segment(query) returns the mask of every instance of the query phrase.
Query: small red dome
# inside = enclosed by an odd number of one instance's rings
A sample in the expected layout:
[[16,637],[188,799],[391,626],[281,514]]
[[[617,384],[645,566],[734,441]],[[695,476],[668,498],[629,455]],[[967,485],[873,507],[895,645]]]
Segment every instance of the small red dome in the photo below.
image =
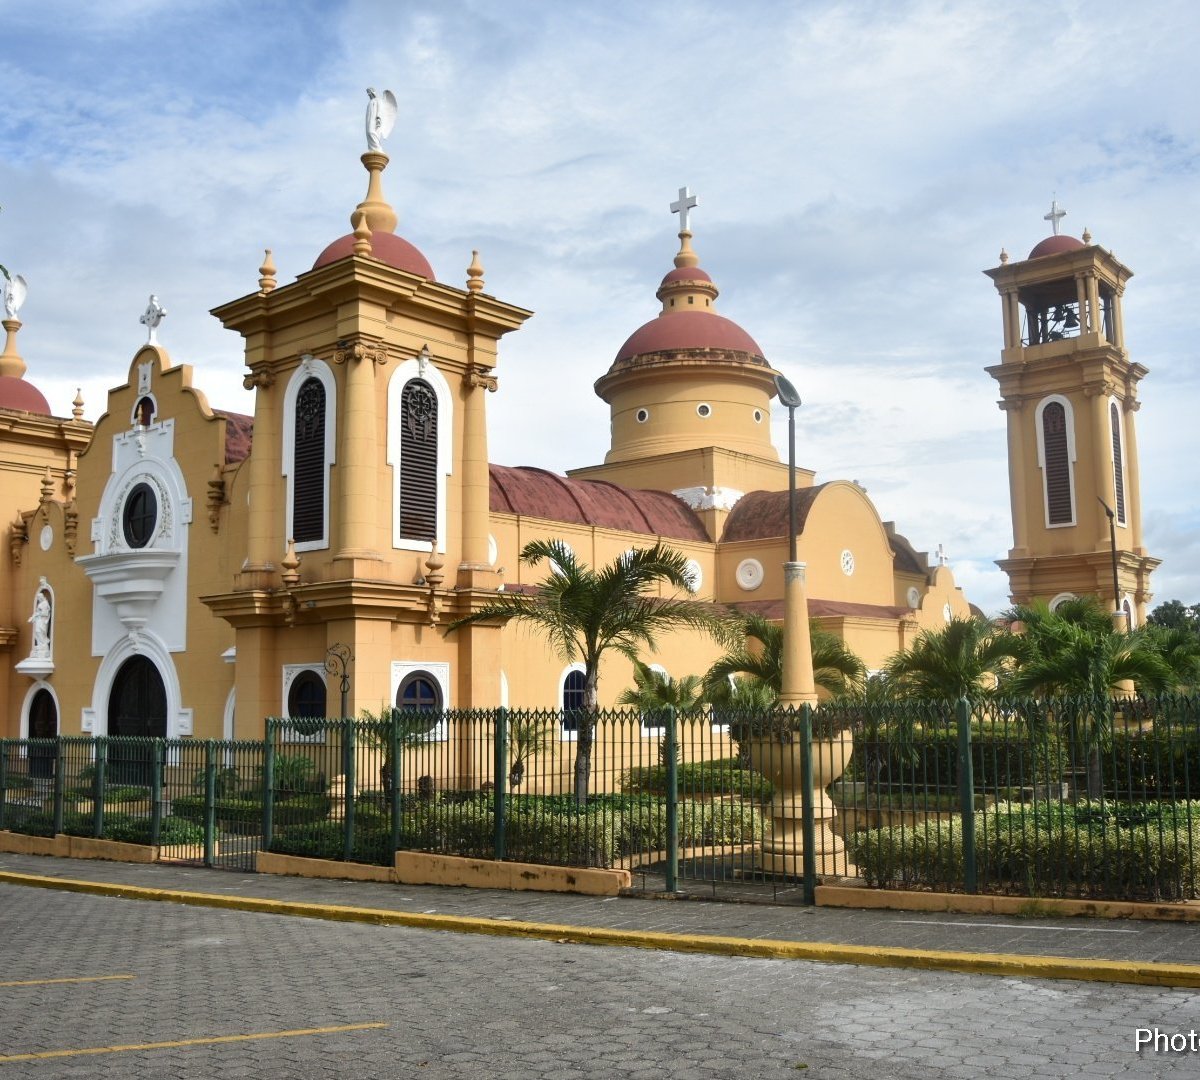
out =
[[1069,251],[1080,249],[1086,246],[1080,239],[1064,234],[1048,236],[1036,245],[1031,251],[1028,258],[1032,259],[1050,255],[1060,254]]
[[0,409],[26,412],[49,416],[51,412],[48,402],[37,388],[23,379],[11,376],[0,376]]
[[758,344],[737,324],[713,312],[699,311],[682,311],[661,314],[638,329],[627,339],[616,355],[615,363],[633,356],[661,351],[719,349],[744,352],[761,358],[764,354]]
[[699,281],[711,283],[712,279],[708,273],[699,267],[679,267],[667,273],[662,280],[660,287],[683,281]]
[[[433,269],[423,254],[411,243],[392,233],[376,231],[371,235],[372,253],[375,258],[396,268],[435,281]],[[324,249],[313,264],[314,270],[353,254],[355,239],[354,234],[348,234],[336,240]]]

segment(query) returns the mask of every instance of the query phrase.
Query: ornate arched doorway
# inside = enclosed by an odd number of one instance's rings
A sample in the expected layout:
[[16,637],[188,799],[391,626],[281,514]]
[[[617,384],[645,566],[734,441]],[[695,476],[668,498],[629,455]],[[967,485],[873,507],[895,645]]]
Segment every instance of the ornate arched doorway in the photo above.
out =
[[[108,736],[116,737],[165,738],[167,731],[167,694],[161,674],[152,661],[142,656],[132,656],[122,664],[114,678],[108,701]],[[109,775],[114,782],[126,784],[150,784],[153,750],[150,746],[111,746],[109,753]]]
[[[56,703],[53,696],[48,689],[42,688],[36,691],[29,705],[28,722],[28,737],[33,740],[52,739],[58,735],[58,716]],[[53,777],[56,755],[54,747],[49,745],[31,745],[29,752],[29,771],[31,776],[39,778]]]

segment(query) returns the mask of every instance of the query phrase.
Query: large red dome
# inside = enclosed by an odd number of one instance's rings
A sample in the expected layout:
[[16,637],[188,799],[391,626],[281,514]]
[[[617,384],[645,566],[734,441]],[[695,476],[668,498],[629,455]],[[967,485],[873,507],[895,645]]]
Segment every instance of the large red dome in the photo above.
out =
[[12,376],[0,376],[0,409],[20,411],[50,416],[51,412],[48,402],[37,388],[23,379]]
[[615,363],[642,354],[667,351],[716,349],[744,352],[762,358],[763,352],[759,345],[737,324],[713,312],[701,311],[666,312],[646,323],[632,334],[617,352]]
[[1031,250],[1028,258],[1032,259],[1050,255],[1060,254],[1068,251],[1080,249],[1086,246],[1080,239],[1064,234],[1049,236],[1040,242]]
[[[425,256],[413,245],[403,238],[389,232],[377,231],[371,234],[372,256],[396,268],[435,281],[434,271]],[[353,254],[355,236],[351,233],[339,238],[325,248],[313,264],[314,270]]]

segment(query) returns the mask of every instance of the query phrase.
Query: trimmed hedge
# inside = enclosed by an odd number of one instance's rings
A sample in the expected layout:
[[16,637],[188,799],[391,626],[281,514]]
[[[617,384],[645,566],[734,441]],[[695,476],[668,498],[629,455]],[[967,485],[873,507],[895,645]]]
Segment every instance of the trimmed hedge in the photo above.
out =
[[[261,797],[218,798],[214,803],[214,811],[218,829],[227,833],[255,835],[261,830],[263,806]],[[328,818],[332,806],[330,796],[317,793],[307,793],[276,799],[273,810],[273,818],[276,825],[282,827],[320,822]],[[203,795],[187,795],[174,798],[171,803],[172,813],[203,826],[205,818],[205,801]]]
[[[105,813],[101,839],[147,845],[151,843],[151,818],[115,813]],[[166,816],[161,820],[159,844],[165,846],[203,843],[204,833],[203,827],[179,816]],[[6,817],[6,827],[13,832],[34,836],[51,837],[55,835],[53,814],[38,810],[23,815]],[[93,837],[93,818],[92,814],[64,813],[62,832],[67,835],[81,837]]]
[[[510,860],[562,866],[611,867],[617,859],[643,852],[654,852],[666,847],[666,804],[652,797],[600,796],[578,811],[571,796],[551,797],[524,796],[514,800],[506,824],[506,855]],[[482,798],[455,804],[430,804],[401,816],[400,849],[429,851],[485,859],[493,856],[495,822],[489,801]],[[765,818],[756,808],[727,803],[681,799],[679,806],[680,843],[693,846],[746,843],[762,838]],[[343,828],[340,822],[324,822],[280,829],[271,840],[271,852],[337,860],[343,858]],[[354,861],[390,863],[390,829],[386,816],[362,806],[355,811]]]
[[[767,803],[773,795],[773,786],[767,778],[758,773],[744,767],[738,758],[682,763],[677,766],[678,789],[681,794],[699,797],[734,796]],[[667,785],[667,770],[665,765],[631,768],[621,776],[620,785],[624,791],[632,794],[643,793],[665,796]]]
[[[977,817],[976,858],[981,891],[1039,896],[1106,897],[1154,901],[1195,899],[1200,892],[1200,804],[1142,804],[1082,803],[1075,806],[1048,804],[1025,806],[1005,804]],[[960,891],[963,887],[963,851],[961,822],[956,819],[901,828],[868,830],[846,837],[851,859],[869,886]]]
[[1164,727],[1145,732],[1114,732],[1111,749],[1103,752],[1102,765],[1105,790],[1123,798],[1168,799],[1200,799],[1200,731],[1184,729],[1177,724],[1168,729]]

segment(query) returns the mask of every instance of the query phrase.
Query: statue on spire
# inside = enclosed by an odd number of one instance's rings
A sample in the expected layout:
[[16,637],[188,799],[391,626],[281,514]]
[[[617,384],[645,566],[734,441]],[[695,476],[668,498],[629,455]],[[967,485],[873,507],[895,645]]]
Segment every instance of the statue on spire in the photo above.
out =
[[27,295],[27,286],[24,278],[20,274],[9,277],[6,270],[3,286],[3,298],[5,314],[5,318],[11,320],[17,318],[17,314]]
[[382,140],[389,136],[393,128],[397,113],[397,101],[392,91],[384,90],[381,95],[373,88],[368,87],[367,92],[369,100],[366,113],[366,137],[369,152],[382,152]]

